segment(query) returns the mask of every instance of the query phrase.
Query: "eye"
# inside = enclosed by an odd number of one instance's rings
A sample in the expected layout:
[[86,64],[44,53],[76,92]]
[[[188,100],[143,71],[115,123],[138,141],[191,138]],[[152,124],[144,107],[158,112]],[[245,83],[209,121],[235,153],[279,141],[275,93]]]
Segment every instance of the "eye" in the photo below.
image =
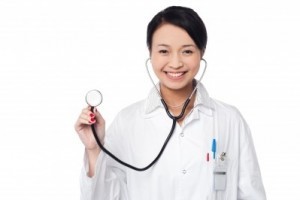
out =
[[160,53],[158,54],[167,55],[168,53],[168,51],[164,49],[162,49],[158,51]]
[[193,54],[193,51],[191,50],[184,50],[183,53],[185,55],[189,55]]

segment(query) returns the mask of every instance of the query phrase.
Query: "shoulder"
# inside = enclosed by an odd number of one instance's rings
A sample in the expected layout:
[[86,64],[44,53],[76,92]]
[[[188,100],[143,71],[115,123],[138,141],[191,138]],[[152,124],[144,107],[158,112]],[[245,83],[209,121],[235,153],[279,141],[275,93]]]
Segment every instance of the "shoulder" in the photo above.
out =
[[227,120],[231,121],[238,122],[244,121],[243,117],[241,113],[238,108],[233,105],[226,103],[222,101],[211,98],[211,104],[215,113],[216,116],[221,120]]
[[145,106],[146,100],[145,99],[141,100],[140,100],[127,106],[118,112],[117,118],[123,118],[127,120],[131,118],[135,118],[139,116],[141,116]]

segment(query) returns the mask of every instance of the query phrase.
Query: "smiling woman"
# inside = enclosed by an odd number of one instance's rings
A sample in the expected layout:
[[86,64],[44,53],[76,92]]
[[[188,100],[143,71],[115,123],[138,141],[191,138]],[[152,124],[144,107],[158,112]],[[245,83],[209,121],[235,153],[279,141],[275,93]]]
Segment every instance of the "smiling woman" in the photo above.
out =
[[[200,188],[202,181],[207,177],[194,173],[206,169],[204,164],[212,164],[212,125],[209,120],[214,112],[204,93],[194,101],[194,107],[181,123],[176,123],[175,131],[161,158],[149,171],[135,173],[128,169],[112,166],[113,161],[102,151],[98,158],[105,158],[103,164],[100,159],[95,168],[97,172],[91,179],[85,176],[89,166],[85,166],[82,179],[78,181],[79,172],[82,166],[82,155],[85,147],[75,134],[74,125],[80,110],[85,106],[84,95],[91,89],[99,89],[104,96],[103,103],[97,108],[105,118],[107,147],[120,145],[119,149],[113,151],[118,156],[124,156],[123,160],[137,167],[143,167],[153,160],[162,146],[172,125],[172,121],[165,112],[156,91],[151,93],[152,84],[145,69],[145,60],[149,58],[148,67],[160,93],[160,83],[153,71],[146,40],[146,32],[148,23],[157,12],[171,5],[183,5],[194,9],[201,17],[207,29],[208,41],[203,58],[209,64],[202,81],[210,96],[231,104],[237,106],[250,125],[268,199],[276,200],[300,198],[300,191],[294,182],[300,179],[300,163],[296,158],[300,155],[297,149],[300,130],[299,121],[300,105],[300,58],[299,54],[300,16],[298,1],[292,0],[281,1],[267,0],[240,1],[236,0],[217,1],[181,0],[151,0],[102,1],[54,0],[50,1],[32,0],[1,0],[0,5],[0,173],[0,199],[11,200],[53,200],[78,199],[80,194],[79,183],[82,183],[83,193],[92,188],[95,196],[102,191],[101,177],[106,175],[107,191],[114,191],[116,196],[126,193],[118,190],[116,179],[121,180],[123,175],[126,191],[135,192],[140,196],[142,191],[153,190],[145,199],[152,199],[168,185],[174,187],[176,191],[168,191],[170,196],[162,197],[177,199],[187,195],[181,193],[206,192],[206,186]],[[111,141],[114,126],[109,126],[120,110],[136,101],[144,98],[151,99],[144,112],[139,112],[144,119],[135,121],[133,112],[121,112],[116,121],[121,120],[125,125],[119,127],[117,137],[121,135],[119,142]],[[231,152],[227,151],[227,156],[230,169],[239,165]],[[217,148],[216,157],[222,153],[222,142],[227,138],[216,138]],[[145,180],[137,190],[133,184],[138,176],[144,176]],[[199,80],[206,62],[202,60],[195,80]],[[222,114],[216,124],[229,122]],[[244,135],[228,129],[228,135]],[[198,182],[186,182],[192,176],[197,177]],[[168,107],[178,106],[179,111],[182,107],[181,103],[175,105],[169,103]],[[198,125],[196,132],[191,131],[191,125]],[[203,84],[197,92],[193,96],[198,96],[203,89]],[[207,187],[212,187],[211,180],[207,178]],[[197,44],[193,35],[189,32],[189,37]],[[235,185],[229,180],[227,189]],[[98,165],[107,166],[107,171]],[[235,131],[243,126],[235,126]],[[191,24],[192,20],[188,20],[186,24]],[[235,143],[226,143],[230,147]],[[165,171],[159,170],[165,165]],[[228,171],[227,177],[233,177]],[[153,125],[156,118],[158,125]],[[214,174],[210,170],[206,174]]]
[[[195,11],[187,7],[171,6],[158,13],[148,24],[147,41],[152,67],[159,81],[150,92],[147,98],[123,109],[118,115],[107,131],[105,127],[105,121],[99,111],[93,110],[89,107],[83,109],[75,125],[76,130],[86,150],[86,155],[81,182],[81,199],[89,200],[104,199],[116,200],[165,199],[175,199],[179,196],[183,199],[195,200],[200,199],[218,200],[223,199],[251,199],[262,200],[266,199],[259,168],[251,135],[247,124],[238,110],[232,106],[210,98],[202,83],[196,81],[195,77],[199,70],[201,61],[205,51],[207,38],[206,29],[202,20]],[[120,159],[137,166],[144,166],[151,162],[159,152],[157,159],[148,171],[140,172],[124,167],[128,165],[116,161],[106,148]],[[98,146],[93,134],[97,131],[99,139]],[[171,133],[167,136],[171,122],[169,116],[173,121]],[[98,148],[103,143],[105,147]]]
[[[160,89],[163,97],[167,105],[174,105],[170,108],[178,107],[175,105],[181,105],[194,90],[193,80],[197,73],[198,73],[202,56],[202,52],[197,46],[185,30],[177,26],[167,23],[160,26],[155,32],[153,36],[153,42],[150,53],[152,66],[156,75],[160,81]],[[179,115],[178,110],[173,109],[172,111],[175,115]],[[188,114],[192,107],[191,107],[187,111]],[[191,103],[192,105],[194,102],[194,98]]]

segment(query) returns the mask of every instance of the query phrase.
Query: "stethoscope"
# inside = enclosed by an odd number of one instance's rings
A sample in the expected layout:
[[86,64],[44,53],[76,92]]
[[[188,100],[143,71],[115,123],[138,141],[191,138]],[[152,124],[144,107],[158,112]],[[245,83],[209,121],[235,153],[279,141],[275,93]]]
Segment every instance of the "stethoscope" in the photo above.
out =
[[[104,152],[116,161],[121,164],[131,169],[138,171],[144,171],[148,169],[154,165],[159,159],[163,153],[168,143],[174,132],[176,126],[176,122],[183,117],[183,116],[190,101],[197,89],[198,83],[199,85],[205,73],[207,67],[207,63],[205,59],[201,59],[205,63],[203,71],[201,76],[198,80],[196,85],[191,94],[186,100],[183,105],[183,107],[181,113],[177,116],[173,116],[170,112],[168,107],[166,103],[162,97],[157,87],[152,78],[148,68],[148,63],[150,60],[150,58],[146,60],[145,64],[147,72],[152,83],[154,85],[157,92],[161,99],[161,101],[165,109],[167,114],[172,120],[172,126],[170,131],[161,149],[158,154],[155,158],[150,164],[145,167],[142,168],[136,167],[125,162],[121,160],[104,147],[104,146],[100,141],[96,132],[94,124],[91,125],[91,128],[96,141],[99,146],[103,151]],[[93,111],[93,108],[100,105],[102,103],[103,97],[100,91],[98,90],[90,90],[86,95],[86,100],[87,104],[91,106],[91,111]]]

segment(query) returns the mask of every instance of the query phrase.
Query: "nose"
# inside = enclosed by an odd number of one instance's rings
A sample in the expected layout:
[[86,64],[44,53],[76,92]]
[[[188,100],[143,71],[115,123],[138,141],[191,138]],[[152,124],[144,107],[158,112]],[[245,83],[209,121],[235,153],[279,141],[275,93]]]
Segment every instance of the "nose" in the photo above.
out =
[[182,59],[181,59],[179,55],[175,54],[171,57],[169,64],[169,68],[170,67],[174,69],[178,69],[182,67],[183,65]]

